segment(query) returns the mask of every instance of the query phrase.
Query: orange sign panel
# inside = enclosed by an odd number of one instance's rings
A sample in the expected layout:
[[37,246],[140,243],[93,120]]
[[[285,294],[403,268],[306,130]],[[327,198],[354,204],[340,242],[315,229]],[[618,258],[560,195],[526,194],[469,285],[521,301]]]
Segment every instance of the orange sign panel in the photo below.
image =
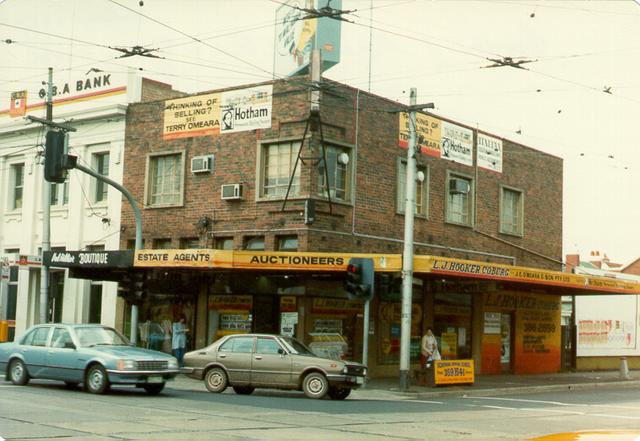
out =
[[473,360],[438,360],[434,362],[435,374],[435,384],[438,385],[474,383],[474,364]]

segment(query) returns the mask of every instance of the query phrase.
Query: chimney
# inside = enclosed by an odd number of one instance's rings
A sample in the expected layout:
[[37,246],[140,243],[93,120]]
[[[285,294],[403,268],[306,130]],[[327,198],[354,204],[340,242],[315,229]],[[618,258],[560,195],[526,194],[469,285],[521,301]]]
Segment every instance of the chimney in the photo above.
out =
[[573,273],[575,267],[579,266],[580,260],[580,258],[579,254],[567,254],[565,260],[565,272],[569,272]]

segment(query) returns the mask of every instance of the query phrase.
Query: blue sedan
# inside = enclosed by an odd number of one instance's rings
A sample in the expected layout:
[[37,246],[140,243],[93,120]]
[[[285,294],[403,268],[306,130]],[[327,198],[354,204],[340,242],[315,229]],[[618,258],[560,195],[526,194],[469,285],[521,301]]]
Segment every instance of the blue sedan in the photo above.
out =
[[112,384],[131,385],[142,388],[148,393],[154,395],[159,394],[164,388],[166,381],[172,380],[179,372],[177,359],[164,353],[132,346],[124,336],[112,328],[96,324],[44,324],[33,326],[19,339],[13,342],[0,344],[0,373],[5,373],[5,378],[16,385],[25,385],[32,378],[60,380],[73,388],[82,382],[88,392],[99,394],[106,393]]

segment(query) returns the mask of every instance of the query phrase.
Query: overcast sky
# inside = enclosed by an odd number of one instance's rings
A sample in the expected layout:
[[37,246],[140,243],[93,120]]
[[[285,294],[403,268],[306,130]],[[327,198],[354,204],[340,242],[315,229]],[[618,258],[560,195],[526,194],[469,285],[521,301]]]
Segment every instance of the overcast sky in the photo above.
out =
[[[564,252],[588,255],[593,249],[606,253],[614,261],[627,263],[640,256],[640,195],[640,158],[638,130],[640,111],[640,6],[634,0],[563,1],[343,0],[342,9],[356,11],[343,16],[355,23],[342,23],[342,62],[325,72],[324,76],[407,104],[410,87],[418,88],[418,102],[435,102],[434,113],[564,158]],[[40,82],[51,65],[59,76],[79,77],[92,67],[114,72],[125,72],[127,66],[142,68],[145,76],[173,84],[176,89],[192,92],[270,79],[273,65],[274,17],[280,2],[269,0],[143,0],[91,0],[0,0],[0,110],[8,107],[9,93]],[[120,54],[107,46],[132,47],[158,48],[157,54],[165,59],[134,57],[115,59]],[[528,70],[509,67],[486,68],[503,57],[532,61],[521,65]]]

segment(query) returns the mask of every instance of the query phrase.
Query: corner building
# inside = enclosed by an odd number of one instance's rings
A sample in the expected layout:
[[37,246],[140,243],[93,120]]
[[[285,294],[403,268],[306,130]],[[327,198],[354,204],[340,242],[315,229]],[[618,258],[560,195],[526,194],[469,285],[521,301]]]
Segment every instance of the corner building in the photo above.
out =
[[[140,309],[140,323],[161,326],[183,312],[192,331],[189,348],[202,348],[226,333],[251,332],[288,333],[315,347],[361,361],[363,341],[363,301],[349,299],[343,288],[344,270],[352,254],[374,257],[376,272],[376,291],[371,304],[368,365],[372,376],[397,375],[400,350],[400,292],[405,202],[407,120],[397,103],[342,84],[323,80],[318,115],[312,112],[311,82],[305,76],[192,95],[183,98],[131,104],[127,112],[124,184],[143,205],[144,250],[136,253],[134,265],[147,273],[148,294]],[[419,113],[417,170],[422,172],[416,188],[415,241],[411,359],[418,366],[420,337],[432,326],[444,359],[474,359],[476,374],[554,372],[560,370],[560,294],[586,292],[585,279],[560,273],[562,257],[562,159],[431,114]],[[133,248],[135,227],[132,209],[123,203],[121,248]],[[119,309],[119,326],[128,330],[129,308]],[[620,292],[637,287],[613,287]],[[155,345],[145,332],[146,345]]]

